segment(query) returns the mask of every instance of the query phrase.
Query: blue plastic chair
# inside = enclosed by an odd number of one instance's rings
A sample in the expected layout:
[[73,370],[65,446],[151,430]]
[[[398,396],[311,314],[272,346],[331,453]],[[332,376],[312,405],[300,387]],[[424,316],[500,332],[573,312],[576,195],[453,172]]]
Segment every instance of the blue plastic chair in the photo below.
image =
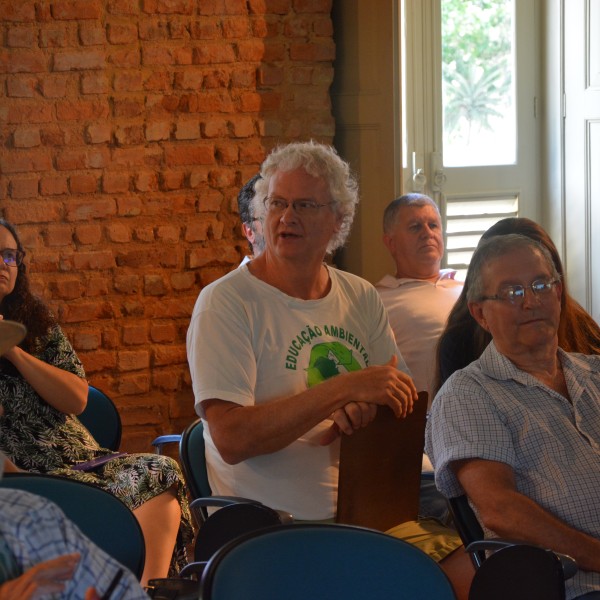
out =
[[218,551],[208,562],[203,574],[201,586],[203,600],[304,600],[317,598],[321,600],[355,599],[384,600],[454,600],[455,596],[449,581],[438,565],[422,551],[403,541],[373,530],[345,525],[297,525],[278,526],[253,532],[231,542]]
[[140,579],[143,570],[145,559],[145,545],[142,531],[136,518],[127,506],[115,496],[96,486],[69,478],[43,474],[17,473],[5,473],[0,483],[0,487],[23,490],[44,497],[52,501],[95,543],[106,552],[131,570]]
[[88,402],[86,408],[78,417],[81,422],[88,430],[101,447],[113,450],[118,450],[121,442],[122,429],[121,419],[117,408],[113,401],[103,392],[90,384],[88,394]]

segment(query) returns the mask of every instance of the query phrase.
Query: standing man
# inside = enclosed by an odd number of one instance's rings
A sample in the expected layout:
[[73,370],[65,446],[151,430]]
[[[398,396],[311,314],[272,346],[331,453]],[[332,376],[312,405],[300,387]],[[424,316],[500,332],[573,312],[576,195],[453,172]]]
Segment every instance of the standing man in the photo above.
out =
[[563,288],[557,269],[547,248],[528,237],[511,234],[491,237],[478,247],[469,266],[468,309],[477,323],[492,335],[492,340],[479,358],[464,369],[456,371],[441,388],[434,401],[427,427],[426,446],[436,468],[436,483],[447,498],[466,494],[474,506],[487,535],[521,540],[572,556],[580,569],[566,584],[566,599],[597,600],[600,596],[600,383],[600,357],[566,352],[557,346]]
[[444,247],[441,218],[438,207],[432,199],[425,195],[415,193],[402,196],[391,202],[384,211],[383,226],[384,231],[383,240],[395,263],[396,269],[395,276],[387,275],[375,285],[387,310],[398,348],[411,371],[417,390],[430,392],[429,403],[433,400],[431,396],[432,385],[435,374],[435,349],[449,313],[461,292],[463,283],[454,280],[456,271],[449,269],[440,270]]
[[244,184],[240,190],[238,197],[238,209],[240,217],[242,231],[249,243],[252,254],[246,255],[242,261],[240,266],[245,264],[260,254],[264,249],[265,244],[262,229],[262,225],[258,218],[254,217],[252,204],[255,194],[255,183],[262,178],[259,172]]
[[[295,143],[275,149],[263,163],[253,206],[264,227],[265,249],[257,258],[204,288],[196,302],[187,336],[187,349],[197,412],[205,422],[206,459],[210,484],[216,494],[248,497],[293,514],[296,520],[331,520],[335,519],[339,468],[339,437],[371,424],[379,405],[388,405],[399,419],[405,417],[418,397],[394,340],[383,304],[373,286],[361,278],[326,265],[324,257],[343,245],[349,232],[358,199],[358,189],[347,165],[332,148],[312,142]],[[441,564],[465,558],[459,538],[446,528],[424,529],[432,524],[414,524],[430,543],[429,551]]]

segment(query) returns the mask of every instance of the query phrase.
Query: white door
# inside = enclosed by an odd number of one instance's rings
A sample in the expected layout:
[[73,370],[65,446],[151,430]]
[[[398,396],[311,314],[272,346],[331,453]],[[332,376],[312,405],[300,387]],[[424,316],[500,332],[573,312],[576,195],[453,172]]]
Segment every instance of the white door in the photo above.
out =
[[421,191],[433,197],[440,206],[445,223],[447,264],[464,270],[481,235],[495,221],[506,216],[524,216],[540,221],[538,157],[538,130],[536,116],[536,46],[534,0],[499,0],[495,3],[467,0],[403,0],[403,125],[404,137],[403,192]]
[[564,77],[565,119],[564,123],[565,157],[565,252],[570,291],[592,315],[596,321],[600,322],[600,93],[600,0],[564,0]]

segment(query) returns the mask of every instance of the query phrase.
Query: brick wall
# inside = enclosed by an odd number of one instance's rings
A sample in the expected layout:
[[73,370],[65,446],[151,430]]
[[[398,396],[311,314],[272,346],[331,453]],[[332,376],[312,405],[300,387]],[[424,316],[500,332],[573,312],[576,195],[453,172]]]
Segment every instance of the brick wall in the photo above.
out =
[[334,131],[329,95],[335,50],[330,13],[332,0],[4,0],[0,2],[1,47],[0,52],[0,213],[18,226],[27,250],[35,290],[48,300],[83,361],[90,382],[105,390],[118,403],[125,426],[123,447],[127,450],[147,450],[154,434],[181,430],[194,416],[184,337],[193,305],[200,288],[234,268],[248,248],[239,233],[236,197],[240,185],[256,172],[267,151],[278,142],[312,138],[331,143]]

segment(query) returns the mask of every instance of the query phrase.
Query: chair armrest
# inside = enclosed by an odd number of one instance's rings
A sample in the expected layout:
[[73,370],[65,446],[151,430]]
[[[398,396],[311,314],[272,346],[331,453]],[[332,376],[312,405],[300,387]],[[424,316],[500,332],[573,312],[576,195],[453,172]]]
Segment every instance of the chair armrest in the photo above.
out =
[[179,443],[181,439],[181,434],[167,434],[156,437],[150,444],[155,447],[155,454],[161,454],[163,446],[168,443]]
[[[479,540],[472,542],[466,547],[466,551],[470,553],[485,551],[495,551],[509,546],[522,545],[528,545],[535,546],[535,544],[529,544],[523,541],[503,539],[501,538],[490,538],[483,540]],[[565,580],[573,577],[578,570],[577,562],[571,556],[553,551],[560,561],[562,566]]]

